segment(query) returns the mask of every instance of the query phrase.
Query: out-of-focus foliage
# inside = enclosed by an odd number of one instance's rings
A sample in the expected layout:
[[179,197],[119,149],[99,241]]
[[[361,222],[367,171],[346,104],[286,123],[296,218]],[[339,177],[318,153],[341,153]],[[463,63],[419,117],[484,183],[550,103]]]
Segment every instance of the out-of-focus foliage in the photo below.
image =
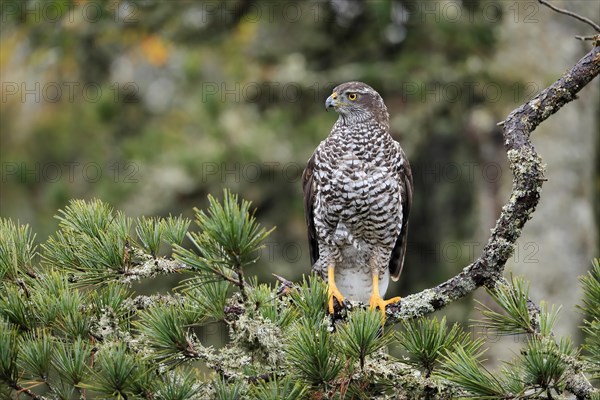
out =
[[[310,270],[302,212],[300,174],[313,149],[328,133],[336,117],[323,111],[323,102],[334,86],[348,80],[363,80],[381,92],[392,114],[392,131],[400,139],[413,165],[416,191],[412,210],[407,266],[401,289],[424,287],[450,274],[474,254],[468,243],[474,230],[475,181],[501,144],[499,131],[494,122],[502,119],[503,105],[520,101],[528,93],[522,83],[491,75],[485,65],[495,52],[496,29],[504,18],[503,4],[493,0],[471,0],[462,2],[386,0],[369,1],[351,0],[290,2],[278,1],[127,1],[7,0],[2,2],[0,67],[3,83],[0,156],[3,163],[1,213],[31,223],[43,239],[56,229],[49,216],[73,197],[101,197],[134,217],[184,213],[191,218],[191,208],[205,205],[205,195],[229,187],[252,200],[259,210],[261,221],[279,227],[266,243],[262,262],[292,280]],[[140,228],[141,235],[150,240],[149,226]],[[155,251],[156,240],[145,243]],[[497,189],[497,179],[487,182]]]

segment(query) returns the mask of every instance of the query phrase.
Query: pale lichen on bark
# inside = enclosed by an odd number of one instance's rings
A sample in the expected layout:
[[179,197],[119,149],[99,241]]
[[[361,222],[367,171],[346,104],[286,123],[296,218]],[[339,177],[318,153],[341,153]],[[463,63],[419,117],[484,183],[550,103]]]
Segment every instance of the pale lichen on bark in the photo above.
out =
[[191,267],[179,261],[161,257],[157,258],[148,256],[145,259],[131,266],[123,273],[119,279],[120,282],[129,284],[142,279],[154,277],[160,274],[168,274],[176,272],[189,271]]
[[[530,140],[530,134],[540,123],[556,112],[565,104],[577,98],[576,94],[600,73],[600,40],[594,44],[594,48],[557,81],[533,99],[511,112],[503,124],[503,133],[509,166],[513,174],[513,183],[511,195],[504,206],[488,241],[478,259],[466,267],[461,273],[432,289],[427,289],[419,293],[407,296],[400,302],[390,306],[386,310],[388,317],[387,323],[393,323],[400,319],[420,317],[442,308],[448,304],[467,295],[482,286],[493,288],[496,283],[503,280],[502,274],[507,260],[512,254],[515,243],[519,236],[524,225],[531,217],[539,201],[544,177],[545,167]],[[579,399],[588,399],[598,392],[578,369],[570,366],[566,373],[566,388]],[[532,305],[532,318],[539,319],[539,307],[530,301]]]
[[[513,174],[513,183],[511,195],[504,206],[488,241],[478,259],[466,267],[460,274],[433,288],[405,297],[401,302],[387,307],[388,323],[393,323],[398,319],[419,317],[444,307],[448,304],[471,293],[480,286],[493,287],[496,280],[501,279],[506,261],[512,254],[515,243],[519,236],[524,225],[531,217],[539,201],[544,175],[545,167],[530,140],[530,134],[539,124],[561,108],[566,103],[576,98],[576,93],[600,73],[600,47],[598,43],[587,55],[557,81],[533,99],[511,112],[503,124],[503,133],[509,166]],[[429,301],[428,305],[422,303]]]

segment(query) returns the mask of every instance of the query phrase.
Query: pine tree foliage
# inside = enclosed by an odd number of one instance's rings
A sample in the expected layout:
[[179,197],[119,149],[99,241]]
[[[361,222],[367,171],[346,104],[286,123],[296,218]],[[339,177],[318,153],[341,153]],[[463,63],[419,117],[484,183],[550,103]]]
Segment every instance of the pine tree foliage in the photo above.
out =
[[23,377],[32,382],[38,380],[42,382],[48,378],[51,368],[51,364],[55,346],[51,335],[44,329],[39,328],[23,334],[20,339],[19,368],[27,374]]
[[408,354],[407,362],[422,371],[426,377],[430,376],[434,369],[438,366],[442,359],[443,355],[457,345],[466,351],[466,354],[475,355],[482,344],[482,340],[471,340],[468,334],[462,330],[458,324],[455,324],[449,329],[444,316],[440,322],[435,318],[428,319],[424,318],[402,322],[402,329],[397,333],[397,337],[399,344]]
[[138,218],[137,221],[135,230],[142,246],[146,250],[155,258],[157,254],[163,237],[163,223],[157,218]]
[[2,232],[2,246],[0,246],[0,279],[4,279],[5,275],[8,279],[14,279],[19,275],[19,271],[25,272],[31,269],[34,257],[36,253],[36,245],[34,244],[35,236],[31,231],[28,225],[23,225],[15,224],[13,221],[1,218],[0,221],[0,232]]
[[324,320],[326,316],[325,306],[328,302],[327,288],[320,279],[314,275],[310,275],[309,277],[304,277],[303,282],[293,290],[290,293],[293,303],[305,320],[314,325],[318,324]]
[[511,335],[525,333],[531,333],[535,330],[533,326],[527,305],[527,301],[529,297],[529,289],[525,281],[517,278],[512,280],[512,286],[508,283],[498,283],[497,289],[492,291],[487,291],[495,301],[506,313],[499,313],[479,302],[484,320],[479,322],[481,326],[487,326],[504,335]]
[[547,307],[543,302],[537,318],[530,313],[524,315],[529,306],[529,287],[523,279],[514,277],[510,282],[499,284],[492,290],[488,290],[491,296],[503,310],[502,314],[483,305],[481,310],[484,320],[476,321],[478,326],[495,329],[500,335],[526,333],[528,337],[525,345],[513,359],[505,361],[506,365],[499,373],[493,373],[485,369],[480,358],[481,353],[467,351],[459,346],[446,355],[441,376],[461,386],[467,394],[475,398],[520,398],[524,399],[551,398],[561,398],[564,393],[567,366],[574,366],[578,370],[585,370],[585,365],[580,361],[579,352],[568,337],[557,340],[551,332],[558,320],[559,308]]
[[128,392],[132,392],[132,383],[135,379],[134,374],[139,373],[144,371],[137,368],[139,361],[134,358],[136,356],[127,351],[127,347],[122,343],[114,343],[112,346],[108,345],[103,348],[101,352],[97,353],[95,361],[98,365],[99,372],[96,376],[96,380],[84,386],[88,389],[91,389],[103,396],[109,397],[126,398]]
[[106,282],[127,271],[128,266],[124,257],[132,222],[131,218],[126,217],[120,212],[115,213],[109,205],[98,200],[87,203],[80,200],[74,200],[64,210],[60,210],[56,217],[59,221],[59,231],[42,246],[44,250],[43,255],[48,265],[59,268],[73,275],[73,279],[84,285]]
[[512,395],[505,396],[505,384],[491,372],[484,367],[481,358],[480,360],[481,353],[478,346],[474,346],[464,347],[457,344],[448,355],[443,365],[443,369],[440,375],[458,385],[469,395],[465,397],[476,399],[493,399],[509,397]]
[[580,279],[584,290],[584,295],[582,303],[580,307],[585,316],[583,330],[586,335],[585,342],[583,348],[586,353],[584,358],[589,364],[590,372],[594,379],[600,379],[600,259],[595,259],[593,262],[592,270],[585,276]]
[[325,320],[315,325],[311,324],[307,321],[299,321],[293,331],[294,333],[290,338],[286,355],[291,366],[299,377],[308,384],[312,386],[321,386],[325,389],[331,384],[342,370],[343,366],[343,360],[339,355],[334,352],[334,339],[333,334],[329,331]]
[[209,275],[213,274],[229,281],[238,286],[244,299],[247,297],[243,272],[244,268],[256,262],[262,242],[274,228],[270,230],[260,227],[250,209],[250,202],[243,200],[239,204],[237,196],[225,191],[222,205],[213,196],[208,197],[210,206],[207,212],[196,209],[196,222],[201,232],[187,233],[199,254],[197,254],[180,246],[175,246],[175,255],[177,259]]
[[384,323],[383,316],[376,310],[368,310],[358,309],[349,315],[346,323],[340,327],[337,339],[337,343],[342,353],[347,359],[358,360],[362,371],[364,368],[366,358],[391,342],[393,337],[393,332],[389,330],[383,331],[381,327]]
[[247,393],[247,388],[243,381],[236,381],[228,383],[224,378],[219,377],[213,382],[214,398],[217,400],[226,400],[241,399],[245,397]]
[[283,379],[274,379],[270,381],[262,381],[257,385],[255,386],[253,395],[258,400],[277,400],[281,399],[294,400],[299,400],[305,398],[307,389],[297,382],[293,382],[289,376]]
[[215,281],[212,277],[201,274],[193,278],[186,280],[179,288],[180,292],[191,301],[190,307],[196,310],[199,316],[203,317],[203,319],[211,319],[221,321],[225,319],[225,308],[227,303],[230,286],[229,282],[225,280]]
[[[474,323],[502,334],[523,334],[527,336],[522,349],[496,371],[487,369],[484,358],[485,342],[444,319],[424,318],[385,325],[381,313],[354,302],[333,317],[327,314],[327,287],[321,279],[309,274],[301,282],[280,284],[258,283],[251,270],[269,230],[258,224],[249,203],[226,191],[220,201],[210,196],[208,210],[196,210],[197,232],[187,232],[190,221],[180,217],[131,219],[100,200],[84,201],[76,200],[58,212],[59,230],[38,248],[30,228],[2,218],[0,226],[0,397],[11,399],[228,399],[444,399],[457,398],[551,399],[568,398],[567,383],[573,370],[585,377],[599,377],[600,265],[596,259],[591,272],[582,278],[585,343],[580,350],[568,339],[553,336],[560,309],[542,304],[538,310],[531,305],[527,282],[516,277],[489,290],[499,309],[482,306],[482,319]],[[141,296],[131,286],[132,281],[178,272],[189,275],[170,293]],[[213,323],[228,331],[226,343],[216,350],[197,333]],[[186,233],[192,242],[192,250],[182,246]],[[404,353],[398,360],[390,355],[391,350]]]
[[18,380],[17,358],[18,354],[18,328],[9,322],[3,321],[0,325],[0,378],[4,381],[9,384],[15,385]]

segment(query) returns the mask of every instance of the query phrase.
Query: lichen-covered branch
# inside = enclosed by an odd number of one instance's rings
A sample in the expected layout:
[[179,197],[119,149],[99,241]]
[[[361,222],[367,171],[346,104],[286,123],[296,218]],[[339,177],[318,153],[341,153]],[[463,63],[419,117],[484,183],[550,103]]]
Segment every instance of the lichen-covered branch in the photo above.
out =
[[[505,145],[510,168],[513,174],[512,192],[508,201],[503,207],[500,216],[482,253],[476,261],[464,268],[461,273],[437,286],[403,298],[402,301],[387,308],[388,323],[392,323],[401,319],[416,318],[433,312],[471,293],[480,286],[493,287],[501,279],[507,259],[511,256],[516,242],[524,225],[531,217],[539,201],[544,175],[544,167],[530,140],[530,135],[540,123],[556,112],[567,103],[577,98],[576,94],[600,73],[600,43],[595,43],[595,47],[558,80],[534,98],[511,112],[502,125]],[[566,387],[580,399],[588,399],[593,392],[597,392],[582,374],[571,366],[567,372]],[[530,301],[532,319],[539,325],[539,307]]]
[[512,192],[508,201],[503,207],[500,216],[482,253],[476,261],[466,267],[460,274],[433,288],[405,297],[402,301],[387,308],[388,321],[393,322],[402,319],[419,317],[443,308],[450,303],[471,293],[480,286],[493,287],[496,281],[501,278],[507,259],[512,255],[515,243],[519,236],[524,225],[531,217],[538,203],[544,177],[544,167],[530,140],[530,134],[537,126],[567,103],[575,99],[578,92],[600,73],[600,44],[596,44],[594,48],[558,80],[533,99],[511,112],[503,124],[504,141],[510,168],[513,174]]
[[184,305],[185,299],[182,295],[176,294],[156,294],[151,296],[141,295],[137,296],[126,303],[130,310],[136,312],[141,310],[145,310],[158,305],[168,305],[179,306]]
[[176,272],[188,271],[192,270],[192,267],[182,262],[161,257],[157,258],[152,257],[135,265],[129,267],[125,273],[124,273],[118,278],[121,283],[130,283],[146,278],[154,277],[159,274],[168,274]]

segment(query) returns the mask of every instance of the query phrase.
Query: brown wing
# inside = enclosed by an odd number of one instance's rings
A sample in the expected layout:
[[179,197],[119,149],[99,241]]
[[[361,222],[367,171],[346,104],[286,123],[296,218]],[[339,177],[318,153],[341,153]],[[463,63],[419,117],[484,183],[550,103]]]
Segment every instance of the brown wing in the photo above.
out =
[[409,215],[412,202],[413,183],[411,167],[403,151],[400,148],[401,156],[403,162],[399,172],[399,177],[402,193],[401,191],[402,215],[402,227],[391,254],[390,261],[388,266],[392,280],[397,281],[399,278],[402,271],[406,251],[407,241],[407,232]]
[[315,264],[319,257],[319,252],[314,221],[314,209],[315,195],[313,185],[314,159],[314,153],[308,161],[302,176],[302,180],[304,197],[304,209],[306,221],[308,229],[308,237],[309,251],[311,259],[311,265]]

